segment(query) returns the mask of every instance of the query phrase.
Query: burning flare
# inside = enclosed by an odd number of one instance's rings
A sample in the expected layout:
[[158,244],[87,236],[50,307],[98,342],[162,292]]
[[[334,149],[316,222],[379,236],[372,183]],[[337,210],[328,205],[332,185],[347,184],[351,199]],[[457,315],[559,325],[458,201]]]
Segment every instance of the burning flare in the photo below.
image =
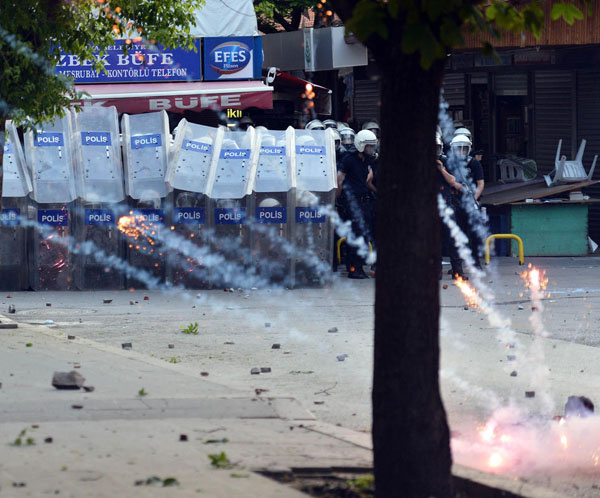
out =
[[475,308],[479,308],[481,302],[481,298],[478,293],[476,289],[472,286],[465,280],[460,277],[458,277],[455,281],[456,286],[459,288],[465,299],[466,304],[470,307]]

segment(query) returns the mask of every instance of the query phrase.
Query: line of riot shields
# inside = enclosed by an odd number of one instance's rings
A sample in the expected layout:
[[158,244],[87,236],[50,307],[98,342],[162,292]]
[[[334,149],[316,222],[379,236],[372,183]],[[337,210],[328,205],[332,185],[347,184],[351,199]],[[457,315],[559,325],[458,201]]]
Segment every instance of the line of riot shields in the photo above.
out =
[[325,283],[329,277],[333,240],[333,227],[328,213],[334,201],[336,182],[334,137],[331,131],[294,130],[274,131],[259,127],[240,131],[204,126],[181,120],[171,135],[165,111],[119,117],[114,107],[87,107],[26,132],[21,140],[17,128],[7,120],[3,160],[2,210],[0,214],[0,288],[7,290],[43,290],[144,288],[164,284],[189,288],[242,287],[273,283],[288,287]]

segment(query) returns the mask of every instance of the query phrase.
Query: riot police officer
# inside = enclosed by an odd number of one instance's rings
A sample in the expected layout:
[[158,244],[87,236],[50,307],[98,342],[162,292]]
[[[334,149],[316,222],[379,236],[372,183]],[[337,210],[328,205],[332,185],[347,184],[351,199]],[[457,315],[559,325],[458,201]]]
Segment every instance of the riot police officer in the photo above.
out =
[[[347,153],[342,160],[338,173],[338,188],[336,193],[338,197],[343,191],[346,197],[348,219],[352,220],[352,231],[356,237],[362,236],[366,243],[370,238],[370,228],[371,224],[370,205],[371,200],[367,184],[372,174],[371,166],[378,141],[374,133],[368,130],[363,130],[355,136],[353,151]],[[355,279],[361,279],[368,278],[363,269],[364,261],[358,254],[356,247],[348,243],[346,263],[348,271],[348,278]]]

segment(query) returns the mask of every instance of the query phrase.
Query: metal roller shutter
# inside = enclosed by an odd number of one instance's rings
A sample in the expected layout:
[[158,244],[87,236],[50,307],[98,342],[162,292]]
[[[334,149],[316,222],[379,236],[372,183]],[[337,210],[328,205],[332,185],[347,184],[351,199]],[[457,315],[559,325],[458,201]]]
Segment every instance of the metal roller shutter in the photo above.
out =
[[465,106],[465,93],[466,95],[465,77],[465,73],[449,73],[444,76],[443,82],[444,98],[451,107],[460,106]]
[[[577,75],[577,146],[583,138],[587,141],[583,160],[586,171],[589,171],[594,155],[600,155],[600,87],[598,83],[600,79],[600,72],[580,72]],[[600,206],[590,203],[588,229],[590,237],[598,243],[600,240]],[[593,198],[600,198],[600,183],[586,189],[586,194]],[[598,164],[594,176],[594,180],[600,180],[600,164]]]
[[547,173],[554,169],[555,158],[558,141],[562,139],[562,153],[568,157],[572,156],[573,141],[572,136],[575,124],[574,119],[575,103],[573,98],[574,94],[574,73],[570,71],[536,71],[535,74],[534,103],[535,155],[538,172]]
[[376,80],[354,80],[354,98],[353,117],[360,127],[366,121],[374,119],[379,122],[380,110],[380,83]]
[[499,74],[495,75],[495,94],[498,96],[524,96],[528,95],[528,77],[527,73],[517,73],[515,74]]

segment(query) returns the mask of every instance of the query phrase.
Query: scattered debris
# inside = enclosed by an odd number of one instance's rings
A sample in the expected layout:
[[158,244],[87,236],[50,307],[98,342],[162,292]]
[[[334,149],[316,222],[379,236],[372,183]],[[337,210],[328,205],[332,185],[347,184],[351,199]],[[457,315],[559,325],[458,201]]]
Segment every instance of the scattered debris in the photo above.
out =
[[224,345],[232,345],[236,344],[232,341],[228,341],[224,342]]
[[333,390],[337,385],[337,381],[333,386],[330,387],[320,391],[314,393],[314,395],[323,394],[330,395],[329,391]]
[[271,323],[269,322],[265,322],[265,328],[267,328],[271,327]]
[[538,307],[534,306],[532,306],[531,311],[534,312],[538,311]]
[[13,298],[13,296],[11,295],[7,295],[6,298]]
[[260,374],[261,370],[260,368],[252,368],[250,372],[252,375],[256,375]]
[[0,323],[0,329],[16,329],[18,328],[18,324],[14,323]]
[[26,487],[26,483],[22,482],[12,482],[12,486],[15,487],[19,488]]
[[9,305],[8,309],[8,313],[10,314],[14,314],[16,311],[15,305],[11,304],[12,305]]
[[260,370],[261,373],[271,373],[271,368],[269,367],[261,367]]
[[204,371],[199,374],[203,377],[205,377],[209,376],[209,372]]
[[168,344],[168,348],[170,349],[174,349],[174,344]]
[[87,392],[93,392],[95,391],[95,387],[93,386],[83,386],[84,391]]
[[322,405],[326,402],[322,401],[314,401],[313,403],[316,405]]
[[469,307],[465,305],[463,308],[463,310],[468,311],[469,309]]
[[54,372],[52,380],[52,384],[56,389],[65,390],[76,390],[81,388],[85,382],[85,378],[79,373],[74,370],[70,372]]
[[131,305],[135,305],[135,302],[130,300],[129,303]]
[[307,374],[312,374],[315,372],[313,371],[305,371],[293,370],[295,371],[291,371],[288,373],[292,375]]
[[53,325],[54,323],[54,321],[49,319],[43,322],[44,325]]
[[506,349],[514,349],[515,347],[515,343],[507,343],[506,347],[508,348]]
[[46,303],[46,307],[51,307],[52,305],[52,303]]
[[104,299],[103,302],[103,304],[108,304],[112,303],[112,299]]
[[278,343],[274,343],[273,345],[272,343],[271,349],[280,349],[281,345]]
[[251,475],[247,474],[236,473],[232,473],[231,472],[230,477],[235,478],[247,478]]
[[69,335],[67,336],[68,340],[73,340],[77,337],[73,335]]
[[83,409],[83,405],[75,404],[73,406],[72,404],[72,409]]
[[337,327],[333,327],[329,329],[328,328],[328,333],[336,333],[338,332],[338,328]]
[[81,368],[81,365],[77,363],[78,364],[74,364],[74,368],[78,368],[77,369]]
[[210,460],[213,467],[220,469],[231,469],[235,467],[229,460],[225,452],[221,452],[220,454],[209,454],[208,457]]
[[223,439],[211,439],[204,441],[204,444],[225,444],[229,442],[230,441],[226,438],[221,438]]
[[518,308],[518,310],[524,310],[524,306],[523,305],[519,305]]
[[132,348],[132,343],[130,342],[126,342],[128,343],[122,343],[122,349],[129,350],[133,349]]
[[144,485],[149,486],[160,486],[164,487],[175,486],[180,485],[176,478],[172,477],[168,477],[164,479],[156,476],[152,476],[144,480],[135,480],[135,486],[140,486]]
[[141,388],[138,392],[138,396],[146,396],[148,394],[145,390],[145,388]]
[[25,347],[26,346],[27,347],[31,347],[34,345],[31,343],[26,343]]
[[44,443],[50,444],[53,443],[53,438],[51,437],[47,437],[44,439]]
[[574,416],[584,418],[588,416],[593,415],[594,411],[594,405],[592,401],[588,398],[584,396],[569,396],[564,410],[564,416],[569,417]]
[[525,397],[528,398],[534,398],[535,396],[535,391],[526,391],[525,393]]
[[516,359],[516,355],[507,355],[507,360],[510,361],[515,361]]
[[149,301],[149,296],[144,296],[143,300],[145,301]]
[[270,391],[267,389],[257,388],[255,389],[255,393],[258,397],[259,396],[264,393]]
[[336,357],[338,361],[343,362],[348,356],[347,354],[344,354],[340,355],[336,356]]
[[185,434],[180,434],[179,439],[180,442],[187,442],[188,440],[188,436]]
[[446,284],[444,284],[443,287],[444,290],[447,290],[448,289],[448,285]]
[[518,375],[517,371],[512,371],[510,374],[511,377],[516,377]]
[[25,437],[27,433],[27,428],[20,431],[19,435],[14,441],[9,444],[12,446],[20,446],[25,445],[30,446],[35,445],[35,440],[33,437],[29,437],[25,438]]

